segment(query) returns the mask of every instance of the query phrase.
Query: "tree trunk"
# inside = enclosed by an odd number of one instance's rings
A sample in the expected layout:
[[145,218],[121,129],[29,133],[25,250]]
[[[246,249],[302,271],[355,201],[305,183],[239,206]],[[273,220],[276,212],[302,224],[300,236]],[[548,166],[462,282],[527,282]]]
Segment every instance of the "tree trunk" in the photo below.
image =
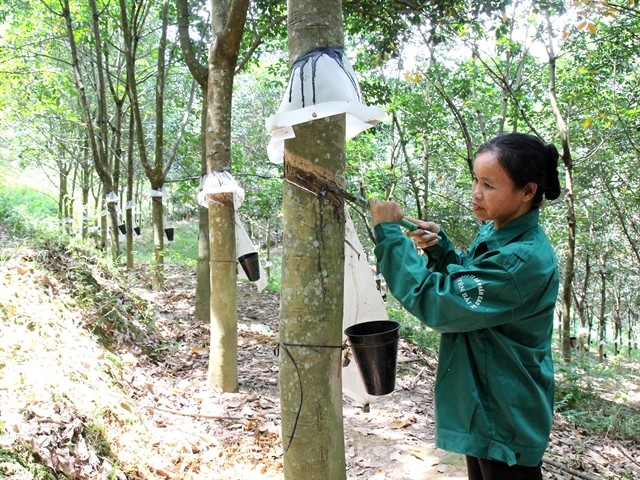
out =
[[[101,161],[105,166],[105,170],[109,170],[109,130],[107,110],[107,97],[106,90],[105,71],[103,59],[103,47],[101,39],[101,34],[99,22],[100,14],[95,0],[89,0],[89,4],[92,12],[92,20],[91,24],[94,37],[94,46],[96,63],[97,97],[96,137],[98,150]],[[113,202],[107,204],[109,213],[111,240],[110,244],[111,248],[112,258],[114,261],[118,259],[120,252],[118,230],[117,207],[117,203]],[[110,177],[112,182],[111,188],[107,189],[105,184],[105,195],[111,192],[118,193],[118,180],[111,167]]]
[[[338,480],[346,478],[341,381],[342,373],[341,354],[344,282],[344,203],[340,198],[324,199],[286,182],[284,186],[284,225],[280,333],[280,389],[285,479]],[[296,172],[301,170],[318,184],[309,186],[311,190],[321,188],[321,177],[332,179],[339,185],[344,185],[345,155],[345,117],[341,115],[304,124],[295,128],[296,138],[285,141],[285,179],[298,184]],[[292,64],[299,55],[319,47],[342,45],[342,28],[341,1],[288,0],[289,57]]]
[[[211,286],[210,267],[209,260],[210,256],[209,233],[209,220],[207,208],[199,206],[198,260],[196,268],[196,277],[197,281],[196,286],[195,311],[196,319],[204,323],[209,323],[210,319],[210,306]],[[207,97],[207,89],[206,86],[202,89],[203,95],[203,100],[201,120],[201,139],[202,143],[201,154],[201,171],[203,175],[207,173],[206,154],[206,149]]]
[[[97,93],[98,109],[99,113],[97,122],[93,116],[93,107],[90,105],[83,77],[82,67],[75,38],[74,24],[68,0],[64,0],[61,4],[63,10],[62,15],[65,20],[66,31],[70,49],[72,69],[74,74],[74,82],[77,89],[87,131],[87,137],[94,166],[102,184],[105,196],[117,188],[114,182],[111,170],[109,166],[106,149],[108,130],[106,126],[106,115],[104,111],[106,104],[105,92],[103,88],[104,84],[102,65],[102,48],[99,34],[97,9],[94,0],[90,0],[94,21],[94,34],[98,34],[94,40],[94,48],[97,55],[97,69],[99,89]],[[102,219],[102,238],[103,244],[106,248],[106,229],[110,228],[111,236],[112,254],[114,261],[119,253],[117,229],[117,217],[115,203],[107,203],[108,217]],[[110,219],[110,223],[105,223]]]
[[[134,144],[133,140],[134,136],[135,128],[133,115],[129,115],[129,140],[127,150],[127,193],[126,197],[127,205],[128,207],[130,201],[132,206],[133,206],[134,194],[134,147],[133,149]],[[126,262],[128,270],[132,271],[134,267],[133,244],[133,231],[135,223],[133,213],[133,207],[132,208],[126,208],[127,242],[127,258]]]
[[586,310],[588,289],[591,277],[591,266],[589,253],[587,253],[585,260],[585,270],[582,291],[582,301],[577,303],[577,307],[579,315],[580,327],[578,334],[578,342],[580,355],[583,355],[585,348],[585,332],[587,328],[586,321]]
[[632,356],[633,342],[634,320],[635,316],[632,313],[630,309],[627,316],[628,317],[627,334],[627,355],[631,360]]
[[571,152],[569,144],[569,136],[568,127],[563,117],[557,102],[556,89],[556,59],[553,47],[553,41],[552,28],[549,14],[548,12],[546,18],[548,37],[548,42],[546,46],[549,57],[549,95],[551,104],[562,145],[562,152],[561,156],[565,167],[565,196],[567,207],[568,240],[565,255],[565,271],[562,295],[562,311],[561,348],[564,361],[569,363],[572,357],[570,333],[571,321],[571,308],[573,281],[574,277],[576,220],[575,216],[572,169],[573,165]]
[[89,198],[91,171],[86,147],[83,151],[81,162],[81,171],[80,175],[81,181],[81,189],[82,219],[82,239],[87,239],[89,228]]
[[[237,298],[235,236],[235,212],[232,192],[208,195],[210,258],[210,280],[211,350],[209,364],[209,383],[229,392],[237,390]],[[222,0],[211,0],[212,22],[212,41],[209,53],[209,64],[207,98],[206,159],[208,174],[231,169],[231,127],[233,83],[249,0],[234,0],[230,3]]]
[[598,317],[599,318],[598,339],[598,353],[599,361],[603,363],[605,355],[606,321],[606,256],[601,256],[600,276],[601,280],[600,289],[600,309]]
[[60,151],[58,154],[58,159],[57,163],[59,175],[58,183],[59,187],[58,192],[58,218],[67,233],[71,233],[72,224],[67,220],[71,218],[70,206],[73,204],[69,194],[69,173],[71,166],[63,161],[63,155]]
[[422,198],[422,206],[423,204],[422,212],[423,216],[418,218],[429,219],[430,215],[429,206],[429,188],[430,166],[430,150],[429,137],[426,131],[423,135],[423,178],[424,192]]
[[[134,119],[136,138],[140,160],[153,190],[160,191],[165,183],[166,170],[170,165],[165,166],[163,149],[164,143],[164,88],[166,76],[166,70],[165,59],[168,23],[168,0],[162,1],[160,38],[157,55],[157,67],[155,91],[155,127],[154,162],[150,162],[146,144],[144,126],[138,95],[138,91],[135,70],[135,61],[138,41],[140,33],[133,28],[141,29],[143,25],[139,23],[130,23],[126,0],[119,0],[124,49],[126,60],[127,82],[132,114]],[[152,211],[153,249],[154,253],[152,283],[153,290],[159,290],[164,283],[164,245],[163,241],[164,229],[164,215],[163,196],[152,196]]]
[[[202,95],[201,126],[201,175],[207,175],[206,139],[208,86],[208,68],[199,61],[197,48],[192,44],[189,34],[189,0],[176,0],[178,30],[180,43],[184,58],[191,73],[200,86]],[[198,261],[196,268],[196,279],[195,316],[197,320],[207,324],[210,320],[210,301],[211,287],[209,261],[209,234],[208,209],[199,205]]]

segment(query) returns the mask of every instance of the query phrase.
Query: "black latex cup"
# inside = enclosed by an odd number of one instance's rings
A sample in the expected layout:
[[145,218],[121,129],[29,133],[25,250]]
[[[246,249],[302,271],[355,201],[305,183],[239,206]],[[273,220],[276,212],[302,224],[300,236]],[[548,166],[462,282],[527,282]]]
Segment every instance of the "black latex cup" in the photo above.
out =
[[355,324],[349,327],[344,332],[348,339],[350,348],[366,388],[368,394],[377,396],[391,393],[395,387],[398,343],[399,337],[399,323],[392,321],[373,321]]

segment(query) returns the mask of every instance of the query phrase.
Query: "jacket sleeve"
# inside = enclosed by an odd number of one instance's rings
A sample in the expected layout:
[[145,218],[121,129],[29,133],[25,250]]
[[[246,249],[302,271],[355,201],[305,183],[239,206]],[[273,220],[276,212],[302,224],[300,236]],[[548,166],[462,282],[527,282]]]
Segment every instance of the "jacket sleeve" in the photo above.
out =
[[464,257],[458,253],[456,251],[452,243],[444,230],[441,230],[439,234],[441,238],[436,245],[423,250],[429,258],[428,267],[434,271],[445,273],[447,268],[451,264],[462,264]]
[[[444,271],[431,271],[426,268],[425,259],[416,252],[410,239],[404,236],[397,225],[385,223],[376,226],[375,231],[378,242],[375,249],[380,268],[394,297],[414,316],[431,328],[440,333],[465,332],[496,326],[513,321],[516,309],[523,306],[525,299],[512,272],[517,271],[527,255],[499,254],[477,262],[465,262],[467,266],[458,264],[449,264]],[[535,295],[535,289],[529,288],[527,294]]]

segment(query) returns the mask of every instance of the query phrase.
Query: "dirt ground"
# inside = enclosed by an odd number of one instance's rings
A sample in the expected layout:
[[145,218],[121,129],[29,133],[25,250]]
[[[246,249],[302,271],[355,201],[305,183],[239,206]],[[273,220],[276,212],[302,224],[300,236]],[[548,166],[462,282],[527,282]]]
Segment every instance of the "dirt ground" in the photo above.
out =
[[[278,358],[276,354],[279,299],[273,292],[258,293],[252,284],[239,282],[238,342],[239,388],[236,393],[225,393],[207,386],[209,330],[194,320],[194,277],[183,269],[167,268],[167,288],[151,293],[148,278],[139,277],[130,289],[153,308],[153,329],[134,324],[125,329],[106,323],[98,326],[113,342],[113,348],[105,349],[88,329],[84,311],[60,277],[40,267],[35,260],[39,253],[24,247],[3,248],[0,237],[0,450],[27,444],[55,470],[75,479],[250,479],[283,480],[278,384]],[[463,457],[434,448],[433,383],[436,360],[401,340],[397,391],[378,398],[367,409],[348,398],[343,398],[347,475],[350,480],[466,479]],[[638,445],[588,436],[558,416],[544,469],[546,479],[640,478],[640,456]],[[0,478],[19,480],[34,479],[23,465],[0,462]],[[139,305],[113,304],[107,308],[147,308],[144,301]],[[104,289],[110,280],[102,278]]]

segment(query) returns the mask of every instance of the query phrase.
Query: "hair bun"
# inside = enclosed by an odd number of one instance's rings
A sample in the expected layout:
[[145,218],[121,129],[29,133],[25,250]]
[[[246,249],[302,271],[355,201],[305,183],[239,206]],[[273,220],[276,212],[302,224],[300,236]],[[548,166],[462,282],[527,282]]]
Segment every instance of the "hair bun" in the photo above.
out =
[[559,153],[555,145],[550,143],[546,146],[547,154],[547,163],[548,167],[547,184],[545,190],[545,197],[549,200],[554,200],[560,196],[561,190],[557,168],[558,164]]

